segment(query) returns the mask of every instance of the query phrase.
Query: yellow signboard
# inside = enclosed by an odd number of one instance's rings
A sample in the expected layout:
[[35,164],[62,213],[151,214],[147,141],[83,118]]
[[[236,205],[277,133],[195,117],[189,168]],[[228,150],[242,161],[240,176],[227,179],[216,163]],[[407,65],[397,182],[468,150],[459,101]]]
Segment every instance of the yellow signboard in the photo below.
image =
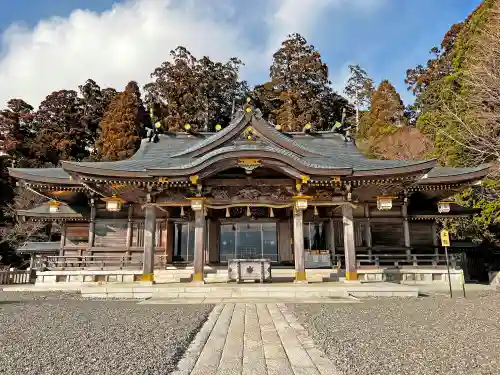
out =
[[443,229],[440,233],[441,241],[442,246],[447,247],[451,246],[450,245],[449,233],[448,230]]

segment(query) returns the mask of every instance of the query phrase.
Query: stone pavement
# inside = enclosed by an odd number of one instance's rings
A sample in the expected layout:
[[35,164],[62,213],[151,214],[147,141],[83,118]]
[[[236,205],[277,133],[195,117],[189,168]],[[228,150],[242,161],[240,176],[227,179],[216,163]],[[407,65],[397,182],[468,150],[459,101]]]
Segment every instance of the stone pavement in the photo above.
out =
[[339,373],[331,362],[321,351],[317,349],[305,330],[294,315],[284,304],[268,303],[247,304],[239,303],[218,304],[212,312],[209,318],[179,363],[175,375],[315,375],[338,375]]

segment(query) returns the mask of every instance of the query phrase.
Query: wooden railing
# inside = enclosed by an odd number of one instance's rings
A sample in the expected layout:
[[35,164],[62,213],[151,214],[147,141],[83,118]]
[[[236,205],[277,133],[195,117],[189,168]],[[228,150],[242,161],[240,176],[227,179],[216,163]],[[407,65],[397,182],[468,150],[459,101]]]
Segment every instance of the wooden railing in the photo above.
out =
[[[120,270],[125,269],[141,269],[143,265],[143,260],[142,256],[107,256],[94,255],[90,256],[43,256],[37,257],[36,264],[37,269],[49,270],[80,269],[98,269],[102,270],[107,269],[116,269]],[[165,269],[167,265],[168,256],[162,255],[155,256],[154,267],[158,269]]]
[[27,270],[12,270],[14,271],[6,270],[0,270],[0,285],[24,284],[28,284],[33,282],[32,275],[31,271]]
[[[433,267],[446,266],[446,258],[444,254],[418,254],[392,253],[384,253],[382,254],[356,254],[356,264],[358,268],[367,267],[381,267],[385,266],[392,267],[402,267],[406,266],[419,267]],[[449,254],[450,268],[456,268],[461,266],[461,254]],[[338,268],[344,268],[345,264],[345,254],[337,254],[333,256],[333,264]]]
[[102,270],[107,269],[141,269],[143,264],[142,257],[138,260],[136,257],[124,256],[99,256],[44,256],[37,258],[36,265],[37,269],[42,270],[53,270],[76,269],[98,269]]

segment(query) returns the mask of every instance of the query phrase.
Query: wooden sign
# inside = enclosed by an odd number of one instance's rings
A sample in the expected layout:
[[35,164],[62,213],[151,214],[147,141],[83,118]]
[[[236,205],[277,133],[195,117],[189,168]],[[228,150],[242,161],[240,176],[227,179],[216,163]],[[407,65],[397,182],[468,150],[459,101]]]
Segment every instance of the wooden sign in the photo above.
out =
[[442,246],[447,247],[451,246],[450,245],[449,233],[448,230],[443,229],[440,233],[441,241]]

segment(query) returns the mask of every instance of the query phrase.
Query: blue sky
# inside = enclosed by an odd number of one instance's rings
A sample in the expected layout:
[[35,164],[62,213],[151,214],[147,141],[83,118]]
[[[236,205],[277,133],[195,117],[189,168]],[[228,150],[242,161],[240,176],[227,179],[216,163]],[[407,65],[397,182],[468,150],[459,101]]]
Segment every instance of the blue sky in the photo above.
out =
[[444,34],[453,23],[460,22],[479,4],[481,0],[252,0],[134,0],[130,2],[107,0],[3,0],[0,16],[0,31],[4,35],[0,56],[0,102],[12,97],[23,97],[36,105],[51,91],[62,88],[75,88],[87,78],[92,77],[103,86],[114,86],[119,90],[132,78],[145,85],[151,71],[168,57],[168,51],[180,43],[198,55],[207,54],[221,60],[236,54],[248,64],[241,74],[253,84],[265,81],[272,52],[287,33],[298,31],[317,47],[328,64],[334,87],[341,89],[346,78],[348,63],[360,63],[377,83],[385,77],[395,84],[406,102],[412,100],[404,84],[405,70],[427,61],[431,47],[440,43]]

